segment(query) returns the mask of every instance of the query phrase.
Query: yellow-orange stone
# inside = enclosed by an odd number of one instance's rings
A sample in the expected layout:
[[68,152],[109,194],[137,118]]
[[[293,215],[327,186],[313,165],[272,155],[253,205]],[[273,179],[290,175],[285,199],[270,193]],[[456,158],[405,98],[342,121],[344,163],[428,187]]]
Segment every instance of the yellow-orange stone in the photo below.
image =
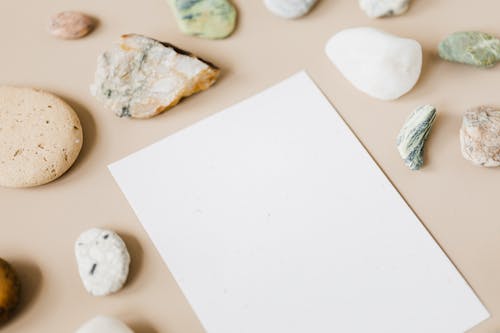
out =
[[0,258],[0,325],[6,321],[10,318],[12,314],[19,302],[20,288],[20,283],[16,274],[12,268],[7,262]]

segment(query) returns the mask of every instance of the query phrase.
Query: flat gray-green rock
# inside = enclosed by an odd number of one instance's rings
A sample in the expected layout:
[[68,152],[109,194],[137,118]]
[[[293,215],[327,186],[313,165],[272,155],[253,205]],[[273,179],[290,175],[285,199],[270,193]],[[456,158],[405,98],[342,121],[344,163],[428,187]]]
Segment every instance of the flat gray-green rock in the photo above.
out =
[[237,17],[237,12],[234,6],[227,0],[167,0],[175,14],[179,28],[186,34],[209,39],[220,39],[228,37],[234,31]]
[[316,4],[317,0],[264,0],[264,3],[268,10],[274,14],[280,17],[288,19],[295,19],[303,16],[307,14],[312,8]]
[[479,166],[490,167],[496,167],[500,166],[500,108],[496,107],[482,106],[468,110],[463,117],[463,123],[460,132],[461,147],[464,158]]
[[424,145],[436,117],[436,108],[431,105],[425,105],[419,107],[409,116],[399,134],[397,138],[397,147],[401,157],[404,159],[406,165],[412,170],[419,170],[423,164],[423,155]]
[[440,43],[438,49],[440,57],[446,60],[481,67],[493,67],[500,59],[500,40],[489,34],[481,32],[457,32],[450,35]]
[[400,15],[404,13],[408,10],[410,4],[410,0],[358,0],[361,8],[369,17],[374,18],[386,17]]

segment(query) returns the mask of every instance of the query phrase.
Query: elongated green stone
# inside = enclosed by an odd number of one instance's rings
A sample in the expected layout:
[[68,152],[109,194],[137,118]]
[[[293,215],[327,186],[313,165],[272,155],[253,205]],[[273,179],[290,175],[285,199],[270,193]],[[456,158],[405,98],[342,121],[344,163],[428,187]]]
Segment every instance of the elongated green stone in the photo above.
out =
[[419,170],[423,164],[423,156],[424,144],[434,122],[436,115],[436,108],[431,105],[425,105],[419,107],[409,116],[399,134],[397,138],[397,148],[406,165],[412,170]]
[[440,57],[446,60],[456,62],[482,67],[493,67],[500,59],[500,40],[486,33],[480,32],[457,32],[452,34],[442,41],[439,46],[438,49]]
[[231,34],[235,28],[237,13],[235,7],[227,0],[168,0],[169,3],[175,14],[179,28],[186,34],[211,39],[220,39],[225,38]]

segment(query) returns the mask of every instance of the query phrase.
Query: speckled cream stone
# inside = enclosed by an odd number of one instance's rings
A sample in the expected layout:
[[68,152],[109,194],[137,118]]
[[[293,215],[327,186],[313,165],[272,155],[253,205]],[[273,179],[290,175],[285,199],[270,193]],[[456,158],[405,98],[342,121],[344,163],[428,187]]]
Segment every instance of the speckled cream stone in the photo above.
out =
[[294,19],[299,18],[307,14],[312,8],[316,4],[317,0],[264,0],[264,3],[268,10],[274,14],[280,17],[288,19]]
[[94,29],[95,25],[94,19],[87,15],[79,12],[71,11],[66,11],[57,14],[51,17],[48,28],[49,32],[56,37],[64,39],[78,39],[84,37]]
[[[111,317],[103,316],[98,316],[83,324],[75,333],[134,333],[128,326],[119,320]],[[137,333],[142,333],[141,331]]]
[[461,147],[464,158],[479,166],[490,167],[496,167],[500,166],[500,108],[488,106],[481,106],[468,110],[463,117],[463,123],[460,132]]
[[11,187],[29,187],[45,184],[59,177],[70,168],[75,161],[81,149],[83,140],[82,128],[78,117],[72,108],[61,99],[50,93],[35,89],[4,86],[0,86],[0,186]]
[[94,82],[91,87],[91,92],[107,109],[112,110],[118,117],[149,118],[155,116],[174,106],[183,98],[207,89],[216,82],[219,75],[219,69],[215,66],[180,49],[170,44],[160,42],[141,35],[130,34],[122,36],[120,43],[110,50],[103,53],[99,58]]
[[20,282],[15,272],[9,263],[4,260],[0,258],[0,325],[10,319],[19,302],[20,296]]
[[87,291],[94,296],[104,296],[116,292],[121,289],[126,282],[129,270],[130,258],[126,245],[120,237],[114,231],[97,228],[92,228],[82,233],[77,240],[75,244],[75,252],[79,273],[82,281]]

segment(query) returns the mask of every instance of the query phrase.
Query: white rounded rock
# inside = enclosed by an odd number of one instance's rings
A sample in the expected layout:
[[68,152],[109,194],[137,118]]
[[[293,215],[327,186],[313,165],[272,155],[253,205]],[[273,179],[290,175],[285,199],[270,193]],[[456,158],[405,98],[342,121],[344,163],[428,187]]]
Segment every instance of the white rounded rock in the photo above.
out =
[[395,100],[410,91],[416,84],[420,76],[422,65],[422,46],[416,41],[411,39],[403,38],[369,27],[362,27],[343,30],[332,37],[326,45],[326,52],[328,56],[347,80],[351,82],[356,88],[375,98],[383,100]]
[[268,10],[274,14],[280,17],[288,19],[293,19],[301,17],[307,14],[312,8],[316,4],[317,0],[264,0],[264,3]]
[[362,10],[370,17],[375,18],[393,16],[400,15],[406,12],[409,8],[410,0],[359,0],[359,4]]
[[84,286],[89,293],[95,296],[104,296],[115,292],[121,289],[126,281],[129,271],[130,257],[124,242],[114,231],[96,228],[92,228],[82,233],[79,237],[75,244],[75,252],[79,273]]
[[134,333],[129,327],[119,320],[114,318],[103,316],[97,316],[84,324],[74,333]]

